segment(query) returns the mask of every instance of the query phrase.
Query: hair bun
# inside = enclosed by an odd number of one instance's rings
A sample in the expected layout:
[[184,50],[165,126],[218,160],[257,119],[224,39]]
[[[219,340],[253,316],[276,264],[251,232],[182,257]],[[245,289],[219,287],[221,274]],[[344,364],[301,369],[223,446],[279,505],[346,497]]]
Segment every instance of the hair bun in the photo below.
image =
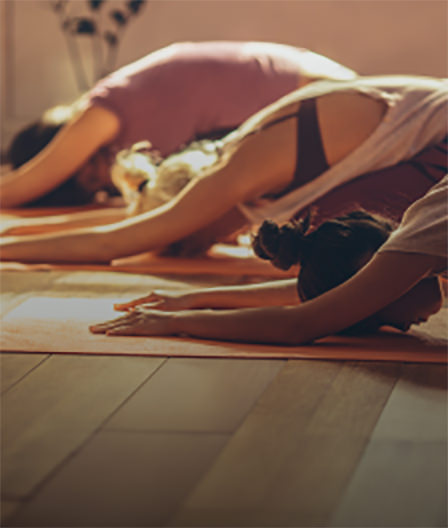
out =
[[305,218],[296,222],[290,222],[280,227],[275,222],[268,220],[264,221],[254,239],[252,244],[255,254],[263,259],[272,261],[273,265],[281,269],[286,270],[299,262],[303,256],[305,247],[307,242],[306,233],[309,226],[309,214]]

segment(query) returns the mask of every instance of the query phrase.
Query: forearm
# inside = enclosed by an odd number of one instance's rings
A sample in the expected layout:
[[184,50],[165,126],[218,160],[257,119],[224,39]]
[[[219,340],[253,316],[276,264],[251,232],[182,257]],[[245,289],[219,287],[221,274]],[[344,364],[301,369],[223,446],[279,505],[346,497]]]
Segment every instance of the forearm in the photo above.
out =
[[[193,182],[182,190],[176,197],[169,202],[153,210],[125,220],[114,226],[109,227],[119,238],[117,246],[117,257],[130,255],[140,251],[159,249],[184,239],[210,225],[227,213],[240,201],[233,189],[220,189],[211,178],[205,177]],[[208,234],[212,240],[212,234]]]
[[12,208],[20,206],[39,196],[39,192],[38,179],[29,177],[26,170],[18,169],[2,173],[0,180],[0,186],[1,208]]
[[320,296],[306,302],[295,305],[252,308],[243,308],[228,310],[182,310],[175,312],[165,312],[146,306],[137,306],[127,314],[111,321],[90,326],[92,333],[106,333],[110,335],[185,335],[202,338],[271,344],[297,345],[307,343],[319,338],[339,332],[368,317],[404,294],[423,277],[440,266],[439,259],[422,255],[388,254],[376,257],[351,279]]
[[109,262],[113,253],[112,238],[92,228],[75,230],[67,232],[42,235],[11,237],[4,237],[0,239],[0,259],[5,260],[10,260],[26,262],[76,262],[80,263]]
[[289,345],[299,345],[312,342],[316,339],[339,332],[359,320],[354,312],[348,314],[346,309],[334,312],[332,318],[321,318],[319,304],[311,301],[294,306],[276,306],[222,310],[189,310],[170,313],[170,335],[183,335],[205,339],[268,344]]
[[12,237],[5,237],[1,239],[1,256],[4,260],[69,262],[108,262],[116,258],[124,257],[164,246],[176,239],[176,227],[171,227],[170,222],[164,223],[165,212],[160,209],[152,217],[143,221],[137,217],[106,225],[69,230],[54,233]]
[[[154,216],[154,221],[144,222],[144,226],[140,224],[140,218],[136,217],[111,224],[93,227],[68,230],[55,233],[38,235],[11,237],[4,237],[1,241],[1,258],[5,260],[11,260],[43,262],[47,261],[56,262],[109,262],[115,258],[124,257],[158,247],[163,247],[164,231],[163,219],[165,214],[159,210]],[[154,238],[160,246],[153,244]],[[149,244],[146,239],[145,232],[149,239]],[[149,236],[153,232],[153,237]]]
[[301,344],[341,331],[375,313],[402,295],[432,269],[431,258],[417,255],[410,257],[398,254],[376,256],[376,258],[360,272],[348,281],[316,298],[296,306],[290,306],[228,310],[185,311],[174,314],[172,322],[174,334],[186,334],[194,337],[260,343]]
[[189,335],[195,337],[259,343],[302,344],[339,332],[368,317],[389,304],[402,295],[435,267],[436,259],[422,255],[390,254],[385,253],[376,257],[357,274],[345,283],[312,300],[293,306],[274,307],[220,311],[216,310],[180,312],[172,319],[176,333]]
[[313,339],[306,325],[301,325],[297,318],[297,307],[287,306],[277,307],[248,308],[229,310],[194,310],[174,313],[171,323],[173,327],[173,334],[209,339],[242,342],[270,344],[293,345],[300,345]]
[[257,284],[207,288],[193,291],[184,295],[191,298],[192,304],[195,308],[237,308],[269,306],[284,306],[297,304],[299,301],[296,288],[296,279],[288,279]]
[[114,207],[114,208],[97,209],[90,211],[43,217],[19,218],[15,218],[11,221],[12,225],[1,234],[14,235],[24,235],[44,233],[55,231],[68,230],[108,224],[118,222],[126,218],[126,212],[125,208]]
[[114,138],[118,131],[120,126],[118,118],[111,112],[101,107],[91,107],[84,110],[58,132],[48,145],[40,151],[37,155],[20,167],[1,176],[0,181],[0,192],[2,200],[2,207],[7,208],[19,206],[44,195],[66,181],[80,168],[85,164],[98,149],[107,144]]

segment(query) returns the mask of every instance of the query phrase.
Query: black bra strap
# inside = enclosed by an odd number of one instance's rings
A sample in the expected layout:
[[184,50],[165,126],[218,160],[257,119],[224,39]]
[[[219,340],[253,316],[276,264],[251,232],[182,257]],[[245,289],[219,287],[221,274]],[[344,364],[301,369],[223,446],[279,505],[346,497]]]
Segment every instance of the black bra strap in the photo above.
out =
[[297,113],[288,116],[284,116],[285,119],[295,115],[297,118],[297,151],[296,168],[292,182],[280,192],[275,194],[270,194],[266,196],[272,199],[277,199],[285,195],[312,180],[324,172],[329,168],[321,140],[321,136],[318,122],[316,106],[316,99],[307,99],[302,101]]
[[312,180],[324,172],[329,168],[326,158],[322,143],[317,114],[316,103],[316,99],[309,99],[303,101],[299,110],[299,117],[297,125],[297,162],[294,180],[297,182],[296,187],[304,184]]

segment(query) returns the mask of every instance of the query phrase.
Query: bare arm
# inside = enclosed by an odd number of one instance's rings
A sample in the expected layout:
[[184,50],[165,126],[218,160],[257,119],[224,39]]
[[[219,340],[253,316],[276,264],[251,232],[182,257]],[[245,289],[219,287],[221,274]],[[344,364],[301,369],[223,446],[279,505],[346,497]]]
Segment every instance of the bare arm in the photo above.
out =
[[70,230],[70,229],[103,225],[121,221],[127,217],[126,208],[122,207],[113,207],[109,208],[101,208],[83,212],[77,212],[59,215],[25,218],[16,217],[3,219],[0,219],[0,234],[9,236],[45,233],[52,231]]
[[71,122],[67,124],[39,154],[19,168],[2,175],[0,179],[1,206],[5,208],[16,207],[38,198],[44,195],[65,181],[78,169],[102,146],[110,142],[119,131],[119,119],[111,112],[101,107],[92,107],[87,109]]
[[74,230],[70,232],[2,240],[2,255],[5,260],[47,261],[102,262],[166,246],[191,234],[222,216],[237,204],[261,195],[288,183],[292,177],[295,163],[295,123],[290,120],[246,139],[225,166],[191,183],[174,199],[153,211],[106,226]]
[[127,311],[144,304],[151,304],[151,308],[170,311],[197,308],[227,308],[294,305],[299,302],[296,285],[296,279],[286,279],[256,284],[207,288],[184,291],[169,291],[157,290],[145,296],[129,302],[115,305],[115,309]]
[[377,255],[367,265],[348,281],[317,298],[295,306],[270,307],[229,310],[190,310],[171,313],[154,311],[141,308],[119,319],[91,327],[93,333],[107,333],[113,335],[180,335],[184,334],[197,337],[246,342],[296,345],[305,343],[343,330],[379,311],[400,297],[422,278],[437,267],[436,259],[432,257],[391,252]]

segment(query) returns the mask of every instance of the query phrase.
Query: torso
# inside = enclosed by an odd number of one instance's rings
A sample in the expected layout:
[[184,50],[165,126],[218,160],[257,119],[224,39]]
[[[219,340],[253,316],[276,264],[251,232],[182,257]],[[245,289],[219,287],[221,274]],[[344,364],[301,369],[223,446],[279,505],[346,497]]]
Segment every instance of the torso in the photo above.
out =
[[259,110],[327,71],[329,76],[349,79],[354,73],[332,61],[303,49],[279,44],[252,42],[209,42],[197,43],[187,42],[172,45],[151,54],[121,69],[99,83],[90,94],[90,103],[102,106],[116,113],[121,122],[121,130],[114,142],[116,148],[125,148],[136,142],[146,138],[165,156],[177,150],[183,145],[197,137],[215,129],[227,129],[236,127]]
[[[336,92],[319,97],[315,99],[316,114],[312,116],[318,121],[314,123],[305,121],[300,123],[295,121],[311,118],[308,114],[303,115],[302,108],[308,101],[287,106],[267,118],[261,120],[261,131],[276,126],[276,138],[284,137],[283,141],[291,143],[290,154],[292,158],[290,165],[289,175],[284,172],[272,181],[272,187],[263,195],[267,198],[277,198],[309,180],[311,176],[301,169],[310,165],[320,166],[323,170],[337,163],[364,142],[380,123],[387,108],[387,103],[358,93]],[[310,148],[315,143],[314,139],[320,144],[321,148],[319,152]],[[316,159],[310,159],[310,156],[320,156],[324,158],[321,163]],[[306,137],[307,125],[310,125],[310,136]],[[296,138],[292,141],[286,137],[296,134]],[[304,132],[301,137],[297,137],[300,131]],[[310,139],[311,134],[319,137]],[[307,159],[300,158],[307,155]],[[307,145],[302,145],[302,140]],[[299,181],[304,177],[305,181]]]
[[336,164],[354,150],[370,136],[380,123],[387,109],[387,104],[383,101],[378,100],[359,93],[344,93],[340,92],[323,96],[317,99],[317,107],[319,127],[325,155],[329,166]]

